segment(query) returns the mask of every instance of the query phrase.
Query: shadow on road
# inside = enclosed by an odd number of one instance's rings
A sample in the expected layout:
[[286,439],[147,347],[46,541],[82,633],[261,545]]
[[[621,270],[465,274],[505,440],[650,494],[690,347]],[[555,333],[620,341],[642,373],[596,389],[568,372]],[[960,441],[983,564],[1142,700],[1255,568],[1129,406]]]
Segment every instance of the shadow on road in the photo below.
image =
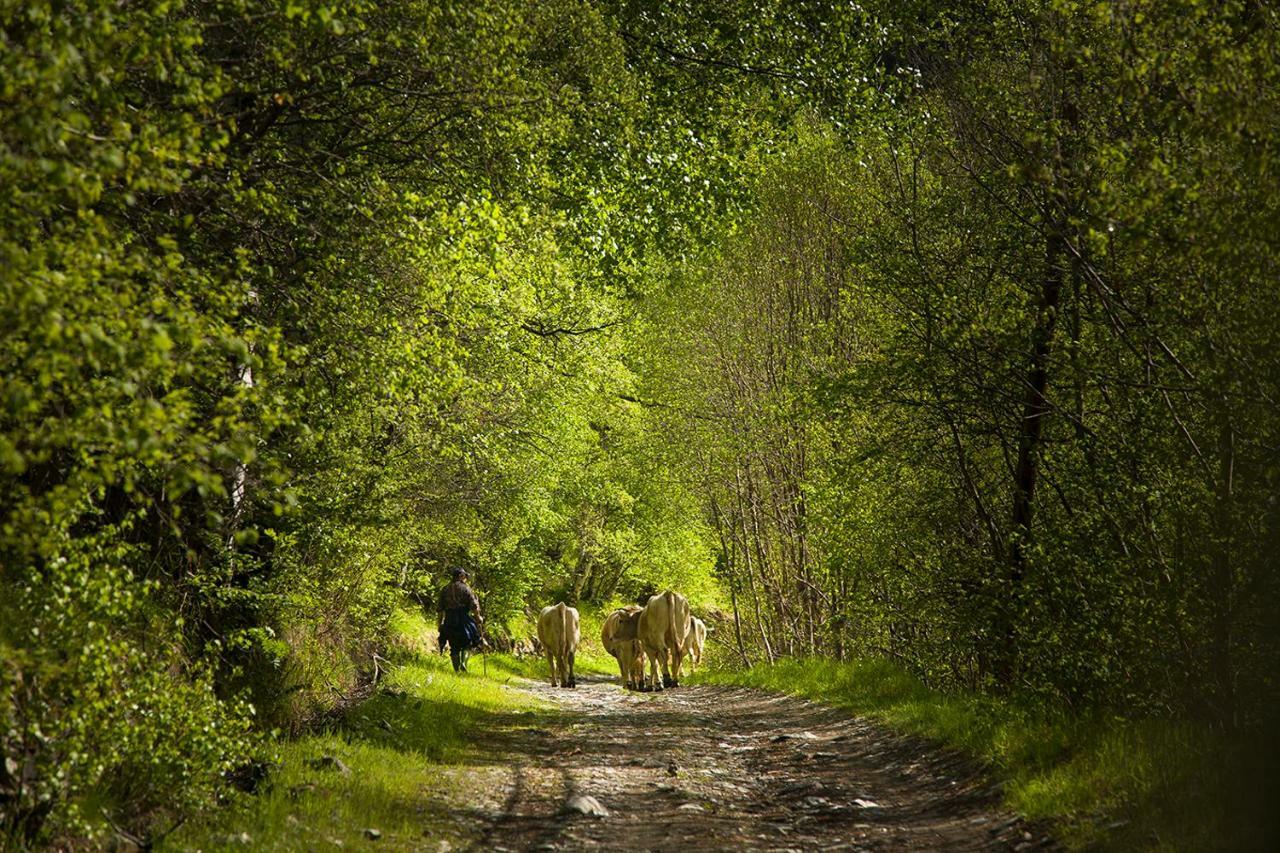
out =
[[[483,836],[490,849],[667,849],[677,845],[714,849],[1031,850],[1057,847],[1043,832],[1000,810],[1000,793],[973,763],[923,740],[895,736],[874,725],[801,700],[744,689],[699,685],[650,694],[625,693],[612,679],[593,676],[574,690],[533,683],[523,687],[559,705],[565,713],[530,727],[526,716],[499,721],[469,760],[473,766],[508,767],[512,785],[503,810]],[[595,797],[610,811],[609,817],[589,817],[565,811],[568,799],[581,793]]]

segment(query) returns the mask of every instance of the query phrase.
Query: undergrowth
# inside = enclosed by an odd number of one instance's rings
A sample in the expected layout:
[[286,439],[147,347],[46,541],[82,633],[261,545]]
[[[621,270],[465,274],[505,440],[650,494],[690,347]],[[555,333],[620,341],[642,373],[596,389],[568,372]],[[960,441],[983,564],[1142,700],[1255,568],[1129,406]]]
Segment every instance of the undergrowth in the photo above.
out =
[[1185,723],[1163,720],[1084,719],[1030,704],[973,695],[949,695],[930,689],[909,674],[885,661],[838,662],[824,659],[785,660],[744,670],[719,670],[699,675],[699,681],[754,687],[801,696],[877,720],[895,731],[930,738],[984,762],[1003,783],[1008,806],[1030,819],[1050,822],[1059,838],[1072,848],[1122,850],[1276,850],[1274,741],[1261,733],[1229,736]]
[[[526,692],[511,689],[504,683],[537,669],[532,663],[506,655],[487,654],[488,678],[481,673],[479,658],[469,674],[454,674],[447,656],[436,654],[434,631],[419,614],[399,613],[394,621],[395,638],[386,667],[372,695],[309,735],[277,741],[265,780],[255,793],[240,795],[226,808],[180,829],[157,846],[163,849],[265,849],[300,850],[368,843],[365,830],[376,829],[384,846],[398,848],[422,847],[442,825],[425,806],[426,794],[440,789],[443,769],[470,761],[478,745],[476,729],[501,717],[503,726],[537,726],[552,709]],[[346,772],[330,760],[340,761]]]

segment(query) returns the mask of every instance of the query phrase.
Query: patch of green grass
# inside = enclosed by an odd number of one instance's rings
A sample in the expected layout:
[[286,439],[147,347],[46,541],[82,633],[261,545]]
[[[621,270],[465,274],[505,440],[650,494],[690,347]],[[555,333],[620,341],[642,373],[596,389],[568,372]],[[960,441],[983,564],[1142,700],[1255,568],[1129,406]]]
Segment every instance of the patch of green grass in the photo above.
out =
[[[428,627],[422,617],[403,613],[397,619],[398,640],[393,660],[374,695],[348,710],[323,731],[278,743],[268,779],[256,794],[240,796],[229,807],[171,835],[158,846],[169,849],[257,849],[310,850],[365,843],[364,830],[371,827],[381,832],[381,847],[400,849],[420,848],[428,837],[448,834],[437,803],[435,815],[427,802],[447,785],[483,784],[477,774],[460,770],[474,750],[476,731],[486,724],[542,726],[551,707],[503,684],[502,673],[522,674],[498,661],[490,661],[490,679],[477,673],[454,674],[447,657],[422,652],[434,647],[434,635],[427,645],[421,632]],[[312,764],[327,755],[337,758],[350,769],[350,774]]]
[[1004,784],[1008,805],[1028,818],[1052,822],[1060,839],[1074,848],[1177,850],[1263,850],[1276,840],[1274,804],[1268,801],[1277,791],[1273,744],[1261,735],[1227,736],[1188,724],[1165,720],[1082,719],[1051,709],[973,695],[945,694],[929,689],[911,675],[885,661],[838,662],[824,659],[805,659],[698,675],[705,682],[755,687],[809,698],[877,720],[895,731],[927,737],[984,762]]

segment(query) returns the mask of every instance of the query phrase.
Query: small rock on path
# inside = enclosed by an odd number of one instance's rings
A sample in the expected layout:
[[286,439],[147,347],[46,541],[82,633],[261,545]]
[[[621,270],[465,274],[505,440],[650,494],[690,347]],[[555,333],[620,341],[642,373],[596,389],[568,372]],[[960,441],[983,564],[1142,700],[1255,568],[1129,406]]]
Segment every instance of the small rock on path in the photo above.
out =
[[561,813],[578,814],[596,817],[608,817],[610,813],[595,797],[587,795],[577,795],[569,798]]

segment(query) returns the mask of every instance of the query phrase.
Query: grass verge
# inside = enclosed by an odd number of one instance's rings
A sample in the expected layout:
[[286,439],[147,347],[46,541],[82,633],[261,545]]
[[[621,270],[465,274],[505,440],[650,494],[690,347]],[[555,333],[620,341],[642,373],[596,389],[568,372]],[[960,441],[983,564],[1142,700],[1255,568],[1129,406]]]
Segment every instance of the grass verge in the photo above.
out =
[[[236,849],[315,850],[370,843],[365,830],[376,830],[382,849],[434,849],[443,839],[456,847],[475,843],[477,839],[457,836],[457,824],[439,813],[452,796],[459,805],[487,794],[467,787],[485,785],[489,777],[483,768],[467,766],[474,757],[479,729],[496,724],[509,727],[546,725],[544,716],[554,711],[528,694],[505,685],[514,677],[533,674],[533,664],[504,655],[488,655],[489,678],[482,676],[478,664],[466,675],[453,674],[448,658],[434,653],[434,633],[420,615],[403,613],[397,617],[394,662],[370,697],[349,709],[324,730],[276,743],[268,777],[256,794],[239,796],[230,806],[176,831],[157,846],[162,849],[199,850]],[[346,770],[335,767],[331,759],[339,760]]]
[[1073,848],[1121,850],[1277,850],[1275,743],[1272,736],[1259,734],[1231,736],[1168,720],[1081,719],[1048,709],[972,695],[950,695],[931,690],[903,670],[883,661],[838,662],[824,659],[807,659],[699,674],[698,681],[753,687],[801,696],[877,720],[895,731],[927,737],[985,762],[1004,784],[1008,806],[1031,819],[1051,822],[1061,840]]

